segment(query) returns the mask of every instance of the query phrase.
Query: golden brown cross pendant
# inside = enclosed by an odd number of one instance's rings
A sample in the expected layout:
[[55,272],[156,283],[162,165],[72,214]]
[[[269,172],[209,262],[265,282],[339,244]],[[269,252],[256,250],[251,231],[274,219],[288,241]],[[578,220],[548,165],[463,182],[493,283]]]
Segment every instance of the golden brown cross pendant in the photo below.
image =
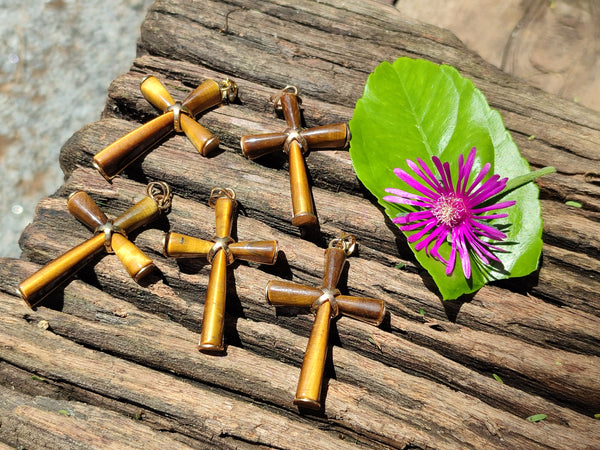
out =
[[153,261],[128,239],[126,234],[150,222],[170,207],[171,195],[169,186],[161,181],[148,184],[147,196],[114,220],[110,221],[88,194],[83,191],[77,191],[70,195],[67,205],[69,212],[80,221],[94,231],[94,236],[60,256],[20,283],[18,292],[29,306],[33,307],[80,269],[85,262],[104,249],[109,253],[115,253],[121,261],[130,275],[137,281],[149,273],[154,266]]
[[237,85],[228,78],[220,83],[208,78],[193,91],[181,102],[174,101],[164,85],[154,76],[148,76],[141,81],[140,89],[145,99],[154,106],[161,110],[163,114],[148,122],[119,139],[98,153],[94,157],[93,164],[102,175],[108,180],[112,179],[138,158],[144,154],[148,149],[173,132],[183,132],[202,155],[206,156],[219,146],[219,138],[214,136],[194,119],[196,115],[222,102],[229,102],[234,100],[237,94]]
[[385,304],[382,300],[342,295],[336,287],[347,257],[355,248],[355,236],[344,236],[331,242],[325,253],[325,266],[322,286],[317,288],[302,285],[286,281],[273,280],[268,283],[266,290],[266,298],[273,306],[310,307],[316,316],[308,342],[302,366],[294,404],[309,409],[320,409],[321,405],[320,400],[324,368],[326,360],[329,333],[331,320],[341,313],[376,326],[380,325],[385,315]]
[[344,123],[322,126],[305,129],[301,128],[301,117],[296,88],[288,86],[277,96],[272,99],[276,109],[281,109],[285,118],[288,127],[284,132],[245,136],[241,138],[241,148],[244,155],[250,159],[254,159],[272,152],[283,150],[289,157],[289,171],[293,213],[292,224],[296,226],[313,226],[317,224],[317,219],[314,212],[306,171],[304,158],[310,150],[331,149],[341,149],[347,146],[349,138],[348,126]]
[[230,189],[214,188],[211,193],[209,205],[215,209],[216,221],[216,228],[215,237],[210,241],[200,239],[172,232],[166,234],[164,242],[164,251],[166,256],[178,258],[206,258],[212,265],[207,289],[199,350],[206,352],[224,352],[224,324],[227,282],[226,275],[226,267],[236,259],[271,265],[275,263],[278,252],[278,245],[277,241],[234,242],[231,236],[231,231],[234,212],[237,204],[234,191]]

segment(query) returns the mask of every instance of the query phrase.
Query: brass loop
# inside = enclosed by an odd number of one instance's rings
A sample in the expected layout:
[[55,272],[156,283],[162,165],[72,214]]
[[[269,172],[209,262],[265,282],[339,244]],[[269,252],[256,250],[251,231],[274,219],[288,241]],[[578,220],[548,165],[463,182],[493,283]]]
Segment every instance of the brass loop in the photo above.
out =
[[339,238],[335,238],[330,241],[329,248],[337,248],[343,250],[347,256],[353,253],[356,248],[356,240],[355,236],[348,234],[342,232]]
[[234,190],[230,188],[224,188],[216,187],[211,190],[211,192],[208,203],[211,208],[215,208],[216,204],[216,200],[220,198],[229,198],[235,202],[236,200],[236,194]]
[[223,250],[225,252],[226,256],[227,265],[231,264],[234,260],[234,256],[229,247],[230,242],[231,243],[235,241],[230,237],[223,238],[213,238],[212,240],[214,243],[207,256],[207,260],[211,265],[214,259],[214,258],[219,250]]
[[168,210],[171,206],[172,198],[172,194],[169,185],[165,182],[152,182],[148,184],[146,191],[147,196],[153,199],[157,204],[159,210],[164,211]]
[[191,111],[185,106],[183,106],[181,102],[178,101],[171,105],[167,108],[165,112],[174,111],[174,128],[176,132],[182,132],[181,121],[181,113],[185,114],[191,117]]
[[322,294],[311,306],[311,313],[315,314],[320,306],[325,302],[329,302],[331,306],[330,318],[336,318],[339,314],[339,307],[335,297],[341,293],[338,289],[332,290],[322,287],[321,288]]
[[227,103],[233,102],[237,96],[238,90],[237,84],[232,80],[228,78],[219,82],[219,86],[221,94],[222,102]]
[[293,129],[287,129],[285,132],[287,133],[287,137],[284,143],[283,148],[284,151],[287,155],[289,152],[289,147],[293,141],[297,142],[301,148],[303,155],[307,154],[309,149],[308,144],[305,138],[301,135],[301,130]]
[[278,111],[282,109],[281,102],[281,96],[286,92],[294,94],[297,98],[298,103],[299,105],[302,103],[300,98],[297,97],[298,93],[298,88],[292,85],[287,85],[282,89],[274,94],[270,96],[270,100],[273,104],[275,109]]
[[107,253],[114,253],[112,246],[112,237],[114,233],[120,234],[126,238],[127,237],[125,231],[121,227],[114,225],[110,220],[105,223],[99,226],[94,230],[94,234],[103,233],[104,235],[104,245]]

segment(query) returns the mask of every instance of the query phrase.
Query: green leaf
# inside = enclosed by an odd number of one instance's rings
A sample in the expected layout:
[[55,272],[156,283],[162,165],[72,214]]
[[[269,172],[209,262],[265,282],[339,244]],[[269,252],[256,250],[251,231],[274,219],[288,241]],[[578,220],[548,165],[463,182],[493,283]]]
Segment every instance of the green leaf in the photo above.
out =
[[546,419],[547,417],[547,415],[543,414],[537,414],[530,416],[525,419],[531,422],[539,422]]
[[493,373],[492,375],[495,380],[502,384],[504,384],[503,381],[497,374]]
[[[473,146],[478,150],[473,170],[476,174],[487,161],[492,165],[489,176],[494,173],[510,179],[529,174],[529,165],[520,155],[498,112],[490,108],[483,95],[470,80],[463,78],[453,67],[407,58],[401,58],[392,63],[382,62],[368,78],[362,98],[358,101],[350,124],[351,134],[350,153],[355,170],[360,180],[378,200],[390,219],[407,212],[412,207],[383,201],[384,189],[390,187],[415,192],[394,175],[393,169],[400,168],[412,173],[405,160],[421,158],[432,168],[431,157],[438,156],[441,160],[451,162],[453,180],[457,179],[459,154],[467,155]],[[496,254],[503,264],[487,266],[472,260],[472,277],[466,280],[458,259],[453,272],[449,277],[445,273],[445,265],[409,244],[418,261],[432,276],[444,300],[453,299],[478,290],[489,281],[527,275],[537,269],[542,246],[541,235],[542,231],[541,208],[538,198],[539,190],[535,184],[529,183],[505,194],[501,200],[515,200],[518,204],[502,211],[509,214],[508,218],[491,221],[494,226],[501,226],[508,239],[498,244],[508,252]],[[445,258],[450,254],[451,244],[443,243],[440,252]]]
[[376,342],[374,338],[370,337],[369,336],[368,341],[376,347],[381,351],[382,351],[382,349],[380,345]]
[[567,201],[566,200],[565,205],[574,207],[578,208],[582,208],[583,205],[579,202],[573,201]]

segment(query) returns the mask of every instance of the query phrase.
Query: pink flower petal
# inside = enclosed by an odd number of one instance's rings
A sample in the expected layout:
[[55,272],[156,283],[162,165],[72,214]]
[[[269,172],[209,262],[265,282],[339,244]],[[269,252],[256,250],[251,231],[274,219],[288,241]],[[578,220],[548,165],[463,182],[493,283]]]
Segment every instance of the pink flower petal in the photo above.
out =
[[429,202],[427,203],[419,201],[396,196],[384,196],[382,199],[388,202],[393,203],[403,204],[415,206],[430,207],[433,205]]
[[416,233],[409,236],[407,240],[409,241],[407,242],[414,242],[419,240],[426,234],[435,226],[436,226],[436,222],[434,221],[429,221],[422,230]]
[[486,224],[479,222],[475,220],[471,220],[472,226],[480,230],[484,236],[485,236],[498,241],[501,240],[506,239],[507,236],[496,228]]
[[491,168],[491,164],[490,163],[486,163],[471,185],[466,193],[468,195],[472,194],[471,193],[478,185],[483,179],[487,174],[490,168]]
[[433,173],[429,167],[419,158],[417,158],[417,161],[423,170],[423,171],[432,182],[435,186],[437,191],[440,192],[443,190],[442,186],[439,182],[437,178]]
[[444,173],[448,183],[446,187],[449,193],[450,192],[455,192],[455,191],[451,175],[450,167],[448,162],[444,162],[443,165]]
[[445,272],[448,276],[452,274],[454,269],[456,256],[456,241],[452,239],[452,244],[450,256],[448,262],[446,266],[446,270]]
[[396,217],[392,221],[395,223],[408,223],[420,220],[426,219],[433,218],[433,216],[430,210],[423,211],[411,212],[401,216]]
[[440,192],[441,187],[438,181],[432,176],[431,178],[424,173],[415,163],[410,160],[407,160],[407,165],[422,179],[432,188],[437,192]]
[[453,231],[453,242],[456,241],[456,247],[458,251],[462,266],[464,275],[468,279],[471,275],[471,268],[469,255],[466,246],[464,237],[460,228],[454,228]]
[[478,214],[482,212],[495,210],[507,208],[512,206],[517,203],[515,202],[517,201],[504,201],[506,202],[502,202],[484,207],[473,209],[470,210],[474,214]]
[[459,169],[459,179],[461,175],[463,179],[462,185],[461,186],[460,179],[457,185],[458,189],[457,190],[462,193],[465,193],[467,186],[468,180],[470,176],[474,162],[476,154],[476,149],[474,146],[469,153],[466,163],[463,168],[462,175]]
[[442,163],[438,157],[434,156],[432,160],[437,169],[439,174],[440,174],[442,180],[443,192],[446,193],[452,192],[451,182],[446,177],[445,171]]
[[411,187],[420,192],[427,197],[433,199],[437,198],[439,195],[424,186],[417,181],[407,173],[401,169],[393,169],[396,176],[406,183]]

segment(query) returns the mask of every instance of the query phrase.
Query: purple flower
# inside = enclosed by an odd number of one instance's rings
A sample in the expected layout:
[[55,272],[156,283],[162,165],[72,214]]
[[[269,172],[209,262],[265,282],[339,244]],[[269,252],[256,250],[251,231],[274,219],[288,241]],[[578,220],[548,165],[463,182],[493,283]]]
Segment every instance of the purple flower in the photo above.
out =
[[[402,169],[397,168],[393,171],[399,178],[420,194],[416,194],[388,187],[385,191],[393,195],[382,197],[385,201],[419,207],[419,211],[409,212],[392,220],[403,231],[421,230],[407,237],[409,242],[416,242],[415,249],[419,251],[424,249],[426,253],[446,264],[446,275],[453,274],[457,251],[461,262],[465,278],[471,277],[471,266],[470,253],[486,264],[490,264],[490,260],[500,261],[492,252],[504,250],[490,244],[489,240],[500,241],[506,238],[505,234],[485,221],[508,217],[507,213],[489,213],[493,211],[513,206],[516,201],[506,201],[486,206],[487,201],[502,191],[506,187],[507,178],[500,179],[499,175],[494,175],[482,182],[492,165],[486,163],[469,186],[468,183],[477,150],[472,148],[465,163],[463,155],[460,155],[458,163],[458,180],[455,186],[451,176],[450,165],[447,161],[443,163],[435,155],[432,160],[439,174],[437,179],[432,171],[422,160],[417,158],[418,165],[407,159],[407,164],[423,182],[417,180]],[[440,247],[445,240],[451,241],[451,252],[447,262],[439,253]]]

